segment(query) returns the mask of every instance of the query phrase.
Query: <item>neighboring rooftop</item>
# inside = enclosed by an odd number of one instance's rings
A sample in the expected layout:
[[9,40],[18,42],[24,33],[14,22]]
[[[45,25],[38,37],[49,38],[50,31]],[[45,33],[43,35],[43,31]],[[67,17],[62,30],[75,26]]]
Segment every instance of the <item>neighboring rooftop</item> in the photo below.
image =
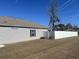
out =
[[0,26],[12,26],[23,27],[36,28],[42,28],[47,29],[49,27],[41,25],[33,22],[27,21],[26,21],[23,19],[13,17],[5,16],[0,16]]

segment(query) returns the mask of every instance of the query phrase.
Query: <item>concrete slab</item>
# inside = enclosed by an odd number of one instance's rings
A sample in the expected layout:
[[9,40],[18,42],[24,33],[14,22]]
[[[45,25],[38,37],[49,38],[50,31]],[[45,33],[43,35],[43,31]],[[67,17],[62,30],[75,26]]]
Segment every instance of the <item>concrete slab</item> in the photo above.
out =
[[0,45],[0,49],[1,48],[5,47],[5,45]]

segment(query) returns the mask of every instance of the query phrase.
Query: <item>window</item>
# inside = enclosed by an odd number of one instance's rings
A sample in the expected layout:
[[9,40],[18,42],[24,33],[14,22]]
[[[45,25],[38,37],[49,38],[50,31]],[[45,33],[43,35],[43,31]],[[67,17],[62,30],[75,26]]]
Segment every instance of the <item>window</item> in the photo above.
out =
[[36,30],[30,30],[30,37],[32,37],[36,36]]

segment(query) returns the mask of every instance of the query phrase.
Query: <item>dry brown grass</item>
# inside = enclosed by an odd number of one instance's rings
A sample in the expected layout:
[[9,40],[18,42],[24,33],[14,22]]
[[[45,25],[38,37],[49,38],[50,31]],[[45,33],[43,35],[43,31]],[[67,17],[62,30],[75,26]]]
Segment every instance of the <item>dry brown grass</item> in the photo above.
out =
[[78,52],[79,48],[79,37],[72,37],[74,38],[69,38],[58,40],[37,40],[26,42],[18,43],[14,44],[6,45],[6,47],[0,49],[0,59],[79,59],[79,50]]

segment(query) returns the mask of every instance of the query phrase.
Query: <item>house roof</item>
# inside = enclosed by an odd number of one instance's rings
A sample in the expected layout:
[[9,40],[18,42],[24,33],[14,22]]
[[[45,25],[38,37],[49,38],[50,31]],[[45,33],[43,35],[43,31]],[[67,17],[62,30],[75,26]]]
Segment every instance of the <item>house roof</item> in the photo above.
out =
[[0,16],[0,26],[12,26],[23,27],[34,28],[47,29],[49,27],[45,26],[32,22],[23,20],[23,19],[12,17],[4,16]]

